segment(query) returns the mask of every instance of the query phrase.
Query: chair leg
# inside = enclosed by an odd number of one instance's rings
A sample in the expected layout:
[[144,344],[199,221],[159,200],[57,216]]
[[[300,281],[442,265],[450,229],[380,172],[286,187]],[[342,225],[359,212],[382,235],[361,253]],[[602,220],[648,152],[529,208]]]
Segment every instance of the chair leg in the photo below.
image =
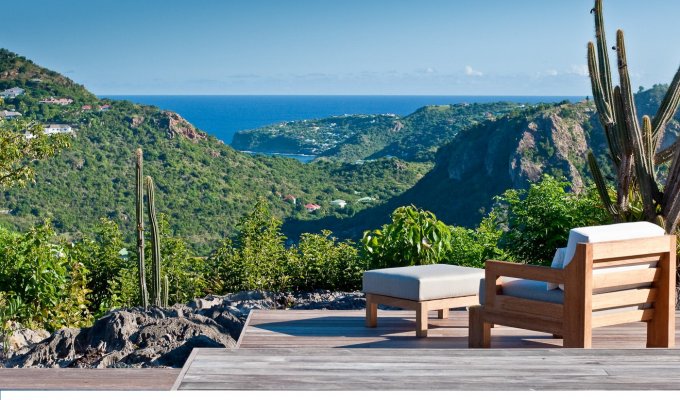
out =
[[366,316],[365,325],[369,328],[373,328],[377,327],[377,308],[378,304],[374,302],[371,295],[367,293],[366,298]]
[[470,348],[490,348],[490,343],[491,325],[483,320],[483,310],[482,306],[473,306],[469,308],[469,334],[468,336]]
[[427,303],[421,302],[416,310],[416,337],[427,337],[428,333],[428,311]]
[[441,319],[448,319],[449,317],[449,310],[448,308],[444,308],[446,309],[438,310],[438,318]]
[[653,319],[647,322],[647,340],[646,347],[651,348],[670,348],[675,347],[675,315],[669,315],[668,313],[660,312],[656,313],[656,309]]
[[568,348],[580,348],[587,349],[592,348],[592,331],[584,329],[578,329],[565,332],[563,336],[563,347]]

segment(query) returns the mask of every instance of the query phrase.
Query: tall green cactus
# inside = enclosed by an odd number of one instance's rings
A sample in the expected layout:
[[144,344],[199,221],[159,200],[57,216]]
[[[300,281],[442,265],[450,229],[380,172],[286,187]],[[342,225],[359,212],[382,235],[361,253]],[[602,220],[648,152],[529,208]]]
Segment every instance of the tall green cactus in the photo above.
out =
[[[612,82],[602,10],[602,0],[595,0],[595,6],[591,11],[595,16],[596,44],[589,42],[588,47],[588,64],[593,94],[600,121],[604,129],[616,174],[616,203],[610,197],[607,185],[596,160],[592,152],[588,154],[588,162],[600,195],[606,208],[617,221],[631,220],[630,196],[633,191],[639,192],[643,205],[643,215],[646,220],[658,222],[670,233],[675,232],[680,221],[680,139],[666,149],[659,151],[659,147],[666,125],[675,113],[680,102],[680,70],[679,68],[654,118],[644,116],[640,125],[629,76],[623,30],[618,30],[616,40],[617,64],[619,75],[619,85],[612,88]],[[662,192],[657,177],[657,166],[671,160],[666,179],[666,184]]]
[[150,224],[151,233],[150,238],[151,242],[152,262],[152,287],[153,305],[157,307],[162,307],[161,296],[161,265],[160,242],[159,228],[155,210],[154,187],[153,179],[148,175],[146,178],[147,204]]
[[136,205],[137,237],[138,263],[139,284],[141,301],[144,308],[148,308],[148,293],[146,284],[145,269],[144,246],[144,207],[143,202],[144,198],[143,175],[143,153],[141,148],[138,148],[136,154]]

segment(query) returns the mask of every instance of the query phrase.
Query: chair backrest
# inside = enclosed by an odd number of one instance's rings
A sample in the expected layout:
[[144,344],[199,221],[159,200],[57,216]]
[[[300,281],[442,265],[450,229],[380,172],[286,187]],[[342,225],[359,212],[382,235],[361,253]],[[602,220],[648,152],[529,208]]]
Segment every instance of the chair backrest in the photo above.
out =
[[636,321],[646,321],[651,320],[655,312],[669,312],[669,307],[675,308],[676,240],[675,236],[664,235],[625,240],[577,244],[574,254],[566,268],[565,303],[581,303],[586,312],[592,311],[592,327],[603,326]]

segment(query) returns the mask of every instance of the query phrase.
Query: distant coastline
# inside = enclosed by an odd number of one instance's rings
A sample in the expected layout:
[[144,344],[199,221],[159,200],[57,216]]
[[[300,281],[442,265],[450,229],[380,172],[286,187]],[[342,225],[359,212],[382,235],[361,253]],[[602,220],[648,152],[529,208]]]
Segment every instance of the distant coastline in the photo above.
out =
[[289,158],[293,158],[303,163],[307,163],[313,160],[317,157],[316,155],[302,154],[285,153],[271,152],[258,152],[243,150],[240,152],[247,154],[256,155],[277,156],[285,157]]
[[[231,144],[234,134],[238,131],[257,128],[275,123],[350,114],[386,114],[407,115],[426,105],[436,105],[466,103],[485,103],[503,101],[528,104],[547,103],[554,103],[566,100],[576,102],[583,100],[587,96],[483,96],[397,95],[384,96],[379,95],[220,95],[100,95],[99,97],[157,106],[161,108],[177,112],[198,128],[216,137],[226,143]],[[301,154],[268,154],[292,157],[304,162],[310,161],[314,156]]]

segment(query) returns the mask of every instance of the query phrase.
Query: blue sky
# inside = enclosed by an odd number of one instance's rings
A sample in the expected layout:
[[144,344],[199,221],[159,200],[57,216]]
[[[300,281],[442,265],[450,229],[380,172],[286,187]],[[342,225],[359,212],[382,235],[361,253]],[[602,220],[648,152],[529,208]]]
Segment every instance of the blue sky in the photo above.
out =
[[[587,95],[590,91],[585,64],[586,43],[593,38],[592,0],[423,0],[415,1],[341,0],[240,1],[220,0],[118,0],[114,1],[46,0],[23,0],[4,3],[0,45],[68,76],[98,94],[428,94],[457,95]],[[680,2],[673,0],[605,0],[605,13],[608,35],[612,46],[616,27],[625,30],[634,87],[669,82],[680,64],[680,22]]]

